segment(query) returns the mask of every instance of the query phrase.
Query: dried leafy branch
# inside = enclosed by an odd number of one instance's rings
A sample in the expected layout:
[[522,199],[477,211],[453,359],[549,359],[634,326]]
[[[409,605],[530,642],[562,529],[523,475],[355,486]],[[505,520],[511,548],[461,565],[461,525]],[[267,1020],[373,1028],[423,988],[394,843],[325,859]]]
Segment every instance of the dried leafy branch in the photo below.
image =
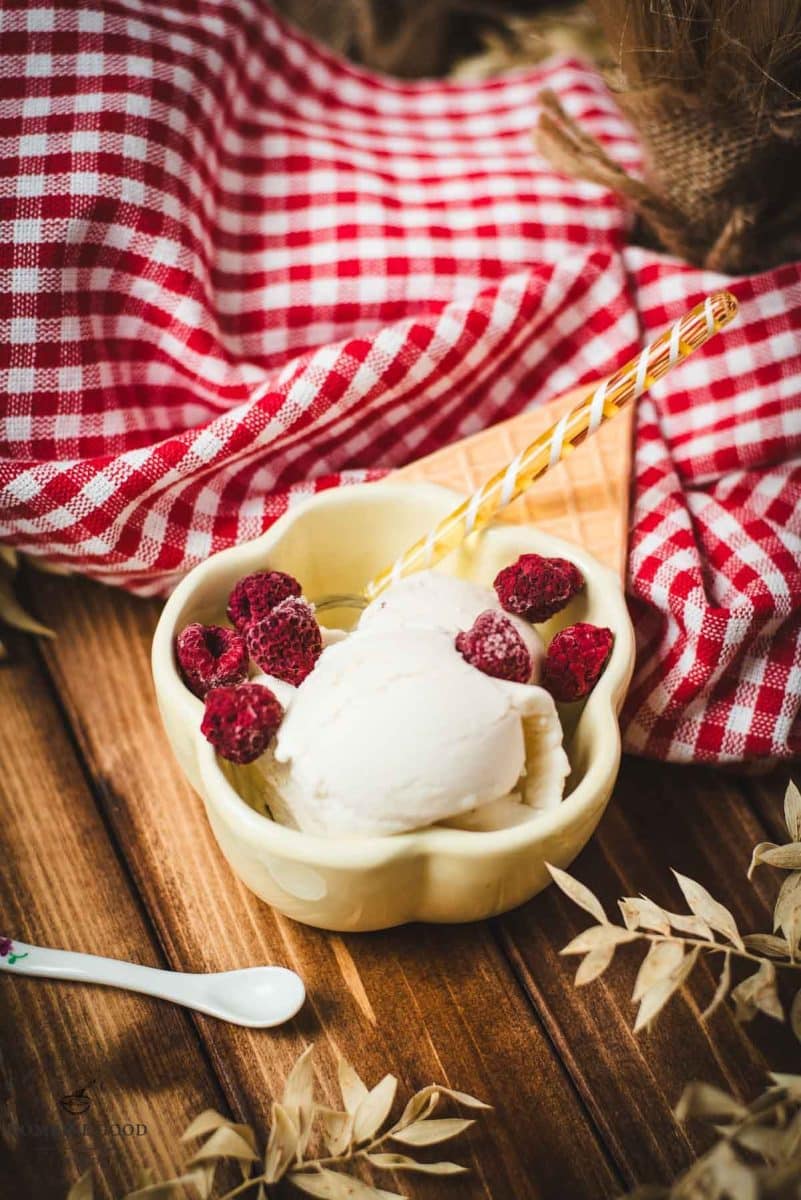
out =
[[[38,621],[26,611],[15,595],[14,584],[19,564],[19,557],[16,551],[7,546],[0,546],[0,623],[19,630],[40,636],[53,637],[53,632]],[[0,639],[0,661],[8,655],[4,644]]]
[[[349,1063],[340,1058],[338,1070],[343,1109],[333,1109],[315,1101],[311,1045],[301,1056],[287,1078],[281,1101],[272,1104],[271,1123],[265,1149],[260,1151],[255,1133],[249,1125],[234,1123],[212,1109],[199,1114],[182,1136],[182,1142],[202,1141],[179,1176],[157,1184],[147,1173],[123,1200],[162,1200],[188,1187],[202,1200],[209,1200],[214,1193],[216,1173],[223,1162],[234,1160],[241,1169],[243,1180],[230,1190],[216,1194],[216,1200],[228,1200],[248,1194],[258,1200],[265,1200],[279,1181],[286,1180],[305,1195],[329,1200],[403,1200],[399,1192],[382,1190],[352,1173],[362,1164],[379,1171],[414,1172],[443,1177],[462,1174],[468,1169],[452,1161],[426,1162],[413,1157],[418,1150],[450,1141],[475,1123],[472,1119],[433,1116],[444,1097],[472,1110],[487,1110],[489,1106],[471,1096],[443,1086],[429,1085],[410,1098],[398,1120],[389,1123],[399,1081],[389,1073],[370,1090]],[[84,1174],[71,1189],[66,1200],[93,1200],[91,1173]],[[403,1147],[406,1153],[388,1148],[391,1142]]]
[[629,1200],[742,1200],[793,1198],[798,1197],[801,1172],[801,1076],[773,1074],[771,1085],[748,1106],[722,1090],[705,1083],[693,1083],[686,1088],[676,1109],[676,1116],[680,1121],[697,1120],[711,1126],[719,1136],[715,1144],[670,1186],[652,1185],[637,1188],[629,1195]]
[[[599,977],[609,966],[619,945],[632,942],[649,944],[635,981],[633,999],[639,1006],[634,1027],[636,1032],[648,1025],[688,978],[700,957],[719,956],[722,962],[716,991],[702,1016],[709,1017],[730,994],[738,1020],[749,1021],[760,1011],[780,1021],[786,1018],[777,985],[777,969],[801,969],[801,794],[794,783],[789,783],[784,800],[785,823],[791,840],[783,846],[763,841],[754,850],[748,878],[760,863],[788,871],[776,900],[772,933],[741,934],[732,914],[699,883],[673,871],[690,913],[669,912],[644,895],[619,900],[623,924],[610,922],[599,900],[588,887],[557,867],[548,868],[555,882],[569,898],[594,917],[598,923],[582,932],[562,950],[562,954],[583,956],[574,981],[581,986]],[[789,1013],[792,1029],[801,1040],[801,988],[792,1002]],[[755,968],[733,987],[733,967],[736,962]]]

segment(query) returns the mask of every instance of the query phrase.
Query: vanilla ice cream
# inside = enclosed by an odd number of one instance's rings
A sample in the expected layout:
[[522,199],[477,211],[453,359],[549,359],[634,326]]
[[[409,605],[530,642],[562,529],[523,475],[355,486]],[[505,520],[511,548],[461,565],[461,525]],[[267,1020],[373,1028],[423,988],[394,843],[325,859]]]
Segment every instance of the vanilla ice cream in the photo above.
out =
[[[269,806],[276,819],[313,834],[370,836],[395,834],[446,821],[477,829],[514,824],[522,807],[528,815],[559,803],[568,769],[557,713],[551,696],[540,687],[494,678],[467,662],[454,646],[455,633],[469,628],[480,613],[498,607],[493,591],[431,571],[401,581],[365,611],[356,630],[344,640],[327,643],[314,669],[297,688],[264,675],[257,679],[273,689],[286,710],[272,751],[258,761],[267,785]],[[514,620],[530,651],[535,674],[543,654],[538,636],[523,620]]]
[[526,645],[532,661],[532,683],[539,679],[545,650],[543,642],[531,624],[512,614],[503,611],[493,590],[474,582],[431,570],[427,570],[404,577],[368,606],[362,615],[358,627],[360,631],[394,630],[417,627],[442,629],[453,636],[470,628],[481,613],[490,610],[501,612],[514,626]]

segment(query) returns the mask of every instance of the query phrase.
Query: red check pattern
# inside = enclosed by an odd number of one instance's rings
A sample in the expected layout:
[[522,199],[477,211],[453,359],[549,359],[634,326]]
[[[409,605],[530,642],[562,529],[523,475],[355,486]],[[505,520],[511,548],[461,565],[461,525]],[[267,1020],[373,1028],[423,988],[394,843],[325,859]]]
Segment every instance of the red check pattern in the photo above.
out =
[[[3,0],[0,10],[0,389],[0,536],[9,544],[143,594],[162,593],[208,553],[256,534],[309,492],[372,477],[619,366],[649,334],[721,282],[627,245],[628,217],[610,192],[557,177],[531,148],[538,93],[545,86],[627,167],[637,168],[638,146],[595,72],[565,59],[487,84],[400,84],[348,66],[286,29],[262,0],[199,1],[166,8],[154,0],[100,0],[78,3]],[[629,587],[640,640],[639,664],[625,719],[628,749],[667,758],[719,761],[788,756],[801,748],[800,554],[801,266],[734,284],[744,306],[738,325],[661,385],[640,409]]]

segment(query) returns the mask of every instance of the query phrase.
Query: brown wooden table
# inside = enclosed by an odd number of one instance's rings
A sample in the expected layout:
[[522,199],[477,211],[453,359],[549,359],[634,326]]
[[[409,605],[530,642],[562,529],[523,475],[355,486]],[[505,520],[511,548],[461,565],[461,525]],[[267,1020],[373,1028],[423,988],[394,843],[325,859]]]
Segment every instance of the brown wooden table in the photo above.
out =
[[[87,986],[1,978],[3,1157],[0,1196],[9,1200],[62,1200],[70,1182],[91,1164],[99,1197],[118,1196],[132,1186],[139,1166],[170,1174],[184,1160],[178,1134],[201,1109],[212,1105],[261,1127],[294,1059],[313,1040],[321,1089],[333,1103],[336,1049],[354,1061],[370,1083],[392,1070],[410,1090],[435,1080],[474,1093],[495,1106],[450,1153],[474,1168],[463,1180],[441,1181],[406,1176],[403,1189],[415,1197],[578,1200],[618,1195],[634,1182],[667,1180],[688,1163],[700,1143],[696,1130],[681,1128],[671,1113],[685,1083],[697,1076],[752,1095],[762,1082],[764,1061],[726,1007],[705,1028],[696,1018],[713,982],[705,967],[648,1034],[633,1036],[630,994],[637,954],[625,947],[607,976],[581,990],[571,984],[576,961],[559,958],[559,950],[588,920],[553,888],[521,909],[492,923],[457,927],[410,927],[374,935],[335,936],[297,925],[270,910],[238,884],[214,844],[199,800],[182,780],[162,735],[150,680],[148,647],[160,607],[84,581],[29,574],[25,583],[30,607],[59,634],[53,642],[10,637],[11,659],[0,668],[0,756],[2,791],[2,931],[29,941],[194,971],[282,961],[298,970],[308,984],[309,1000],[297,1021],[277,1031],[247,1031],[187,1013],[162,1002]],[[599,832],[573,869],[612,908],[617,897],[642,891],[675,908],[679,900],[669,867],[697,878],[733,909],[743,928],[765,929],[776,883],[767,870],[752,889],[744,878],[752,844],[778,834],[786,771],[754,777],[628,760]],[[761,1016],[750,1030],[772,1068],[800,1070],[801,1053],[788,1032]],[[79,1118],[66,1113],[59,1100],[85,1086],[91,1104]]]

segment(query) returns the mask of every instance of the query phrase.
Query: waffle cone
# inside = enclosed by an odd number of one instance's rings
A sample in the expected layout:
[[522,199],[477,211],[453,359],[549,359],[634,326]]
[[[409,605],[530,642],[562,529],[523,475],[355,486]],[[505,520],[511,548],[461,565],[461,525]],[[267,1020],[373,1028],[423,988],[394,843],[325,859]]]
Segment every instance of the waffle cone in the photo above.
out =
[[[598,559],[624,577],[626,565],[629,493],[632,459],[632,436],[634,408],[632,404],[546,474],[506,509],[501,519],[517,523],[530,522],[549,533],[584,547]],[[494,426],[444,448],[395,472],[391,478],[433,482],[450,487],[467,496],[586,395],[587,386],[559,396],[545,406]]]

